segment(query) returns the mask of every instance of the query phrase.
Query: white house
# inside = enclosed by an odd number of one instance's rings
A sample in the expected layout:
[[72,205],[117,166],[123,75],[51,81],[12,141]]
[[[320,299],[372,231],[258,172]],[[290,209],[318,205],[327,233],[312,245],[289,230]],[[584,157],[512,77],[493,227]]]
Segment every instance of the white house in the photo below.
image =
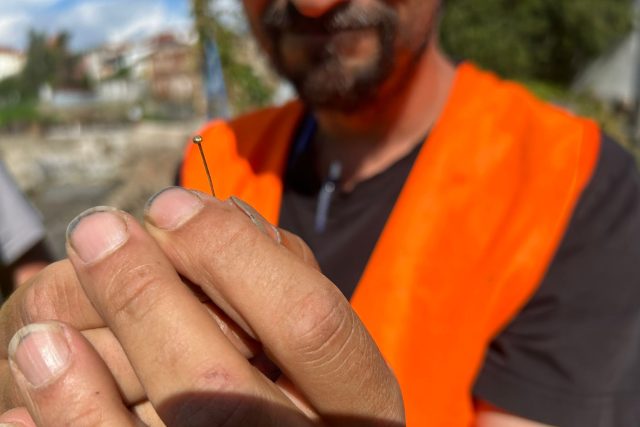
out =
[[[574,89],[591,93],[601,100],[627,108],[632,108],[640,95],[640,25],[636,25],[635,29],[619,44],[592,63],[577,79],[574,85]],[[640,15],[640,0],[635,0],[636,13]]]
[[26,61],[25,56],[20,52],[16,50],[6,47],[0,46],[0,80],[2,80],[17,74],[22,70]]

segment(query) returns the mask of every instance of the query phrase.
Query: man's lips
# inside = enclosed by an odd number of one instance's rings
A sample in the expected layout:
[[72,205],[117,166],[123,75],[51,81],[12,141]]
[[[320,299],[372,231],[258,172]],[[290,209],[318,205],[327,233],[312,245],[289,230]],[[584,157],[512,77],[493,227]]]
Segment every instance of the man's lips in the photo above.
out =
[[377,28],[361,28],[327,32],[286,32],[281,35],[278,41],[279,50],[285,63],[304,69],[311,64],[322,62],[330,58],[338,58],[343,65],[350,64],[357,66],[363,63],[369,63],[371,58],[380,54],[380,40]]
[[339,43],[354,41],[359,38],[374,35],[378,29],[372,27],[364,28],[348,28],[339,30],[327,31],[284,31],[279,34],[279,39],[282,44],[287,44],[291,43],[295,44],[314,45],[325,45],[332,42]]

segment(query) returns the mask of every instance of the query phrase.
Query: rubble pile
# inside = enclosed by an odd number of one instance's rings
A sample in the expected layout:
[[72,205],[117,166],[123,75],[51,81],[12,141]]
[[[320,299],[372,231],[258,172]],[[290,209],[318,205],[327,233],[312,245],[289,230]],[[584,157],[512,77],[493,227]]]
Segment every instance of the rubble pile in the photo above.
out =
[[173,183],[182,154],[190,134],[201,125],[195,121],[186,123],[159,123],[143,122],[138,124],[118,127],[69,127],[53,130],[44,136],[28,134],[12,135],[0,135],[0,156],[22,189],[42,214],[47,231],[49,244],[57,258],[64,258],[64,235],[68,222],[85,209],[99,205],[113,206],[127,211],[140,218],[145,201],[157,191]]

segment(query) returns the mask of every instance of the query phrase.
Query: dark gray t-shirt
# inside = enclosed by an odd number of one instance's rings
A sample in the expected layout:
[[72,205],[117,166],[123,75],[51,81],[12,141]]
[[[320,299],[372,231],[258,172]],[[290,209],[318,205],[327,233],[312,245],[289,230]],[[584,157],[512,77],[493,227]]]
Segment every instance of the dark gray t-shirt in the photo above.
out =
[[[640,426],[640,179],[632,156],[605,136],[597,168],[574,211],[571,223],[542,283],[533,297],[515,318],[491,343],[473,391],[475,396],[520,417],[562,427],[623,427]],[[351,296],[419,151],[419,147],[380,174],[360,184],[349,194],[337,192],[333,195],[324,233],[315,233],[314,226],[318,196],[322,184],[313,162],[314,154],[312,145],[294,155],[286,179],[279,225],[301,236],[315,253],[323,271],[347,296]]]

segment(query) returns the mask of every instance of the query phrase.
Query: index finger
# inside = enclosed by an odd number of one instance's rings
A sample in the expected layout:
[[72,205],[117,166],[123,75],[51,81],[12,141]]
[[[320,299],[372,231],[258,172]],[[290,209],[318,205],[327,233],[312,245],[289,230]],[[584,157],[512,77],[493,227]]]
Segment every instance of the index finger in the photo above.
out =
[[[403,406],[397,404],[401,398],[397,383],[368,333],[340,291],[323,275],[259,230],[247,217],[231,207],[231,201],[225,205],[203,197],[204,207],[186,221],[171,221],[171,212],[179,212],[186,196],[178,189],[170,189],[156,196],[148,210],[147,227],[180,274],[201,286],[221,308],[229,307],[242,318],[237,322],[247,324],[265,346],[271,358],[305,395],[320,415],[347,414],[366,417],[379,416],[384,419],[390,416],[383,408]],[[392,421],[398,421],[402,414],[392,414]],[[355,377],[357,381],[344,381]]]
[[68,260],[63,260],[50,265],[16,290],[0,309],[0,412],[24,404],[8,365],[8,349],[10,340],[17,331],[32,323],[55,320],[66,323],[85,333],[94,347],[98,350],[109,367],[115,368],[114,375],[123,394],[129,402],[136,402],[144,397],[144,393],[131,369],[121,348],[87,297],[78,280],[76,273]]
[[48,320],[57,320],[71,325],[78,330],[92,329],[102,327],[104,323],[86,296],[69,261],[65,260],[51,264],[30,280],[19,287],[3,305],[0,309],[0,358],[6,359],[8,344],[15,333],[23,327],[31,323]]
[[[293,409],[278,389],[247,361],[226,337],[206,309],[186,286],[154,241],[130,215],[108,208],[98,208],[86,212],[73,221],[68,230],[67,252],[82,285],[90,299],[120,342],[151,402],[167,425],[180,425],[188,419],[206,420],[212,425],[231,416],[236,423],[239,419],[258,420],[262,413],[249,410],[257,405],[274,406]],[[298,420],[300,416],[296,411],[288,411]],[[250,409],[245,402],[252,402]]]

